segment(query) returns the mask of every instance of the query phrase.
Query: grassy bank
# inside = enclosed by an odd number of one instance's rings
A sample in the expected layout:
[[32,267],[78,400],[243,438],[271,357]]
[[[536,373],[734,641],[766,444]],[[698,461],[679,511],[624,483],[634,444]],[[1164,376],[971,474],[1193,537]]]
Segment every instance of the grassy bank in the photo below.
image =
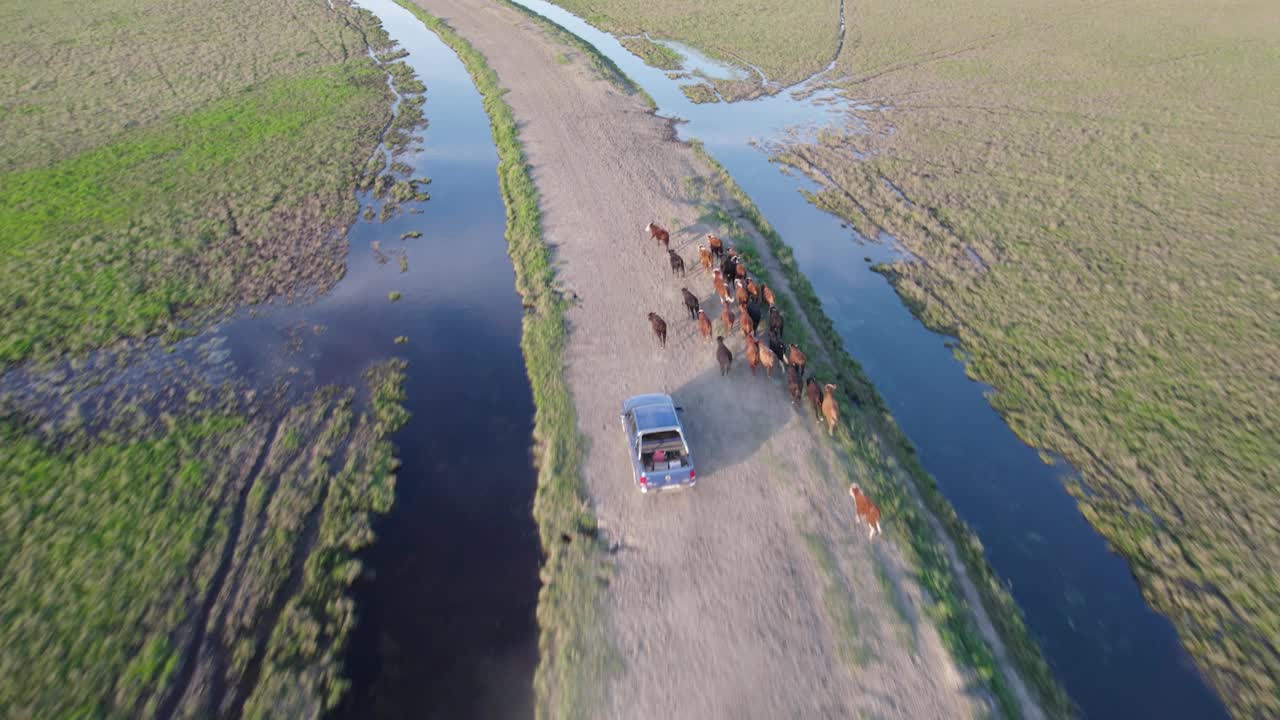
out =
[[180,422],[164,437],[143,441],[105,443],[71,452],[55,452],[11,423],[0,426],[0,501],[6,509],[0,525],[0,543],[5,559],[0,617],[4,617],[0,709],[7,716],[105,715],[114,707],[126,713],[161,692],[175,672],[179,657],[173,637],[214,572],[200,557],[206,546],[219,547],[225,540],[230,509],[216,501],[236,487],[233,467],[213,453],[263,427],[249,426],[243,419],[217,415]]
[[499,155],[498,178],[507,211],[507,244],[515,269],[517,289],[529,310],[523,318],[522,347],[536,405],[534,435],[538,482],[533,512],[539,527],[544,556],[538,610],[540,662],[534,680],[539,718],[588,718],[601,706],[600,692],[616,666],[602,619],[600,577],[607,572],[606,560],[579,472],[583,442],[576,431],[576,414],[564,380],[562,356],[566,332],[563,315],[568,304],[554,289],[554,269],[542,237],[538,195],[529,173],[513,113],[504,100],[497,77],[482,55],[445,23],[406,0],[398,0],[458,54],[481,93]]
[[600,53],[591,45],[547,18],[523,6],[508,0],[498,0],[509,7],[533,19],[545,33],[556,39],[559,43],[574,49],[600,77],[608,81],[623,92],[641,97],[650,108],[656,110],[656,102],[638,85],[625,74],[611,59]]
[[139,0],[114,0],[92,4],[58,2],[0,10],[0,46],[10,60],[0,72],[0,341],[0,365],[96,347],[120,338],[179,332],[185,321],[210,308],[327,286],[340,277],[345,246],[333,233],[355,215],[351,190],[389,115],[389,98],[382,75],[364,53],[369,17],[346,7],[330,10],[323,0],[299,2],[292,17],[259,0],[213,4],[184,1],[160,5]]
[[1280,215],[1270,189],[1280,183],[1280,126],[1272,109],[1280,100],[1280,73],[1273,59],[1280,23],[1265,2],[1245,1],[1223,8],[1190,2],[1130,2],[1080,9],[1054,4],[956,0],[941,5],[907,1],[857,6],[851,18],[863,39],[842,61],[851,94],[892,107],[872,121],[894,133],[830,135],[813,145],[793,148],[780,158],[822,179],[828,189],[813,200],[870,234],[885,228],[921,260],[886,269],[903,298],[926,323],[957,335],[968,358],[968,373],[996,388],[992,403],[1026,442],[1060,453],[1081,471],[1080,507],[1087,518],[1130,563],[1150,605],[1169,617],[1216,689],[1236,715],[1280,714],[1280,612],[1272,602],[1280,557],[1280,506],[1275,470],[1280,460],[1280,414],[1273,389],[1280,365],[1273,350],[1280,309],[1280,261],[1274,250]]
[[[388,365],[374,370],[377,413],[357,418],[350,407],[350,392],[321,388],[281,417],[259,408],[223,404],[167,420],[140,436],[134,424],[122,433],[109,428],[101,435],[65,434],[56,448],[16,420],[0,422],[0,546],[6,559],[0,571],[0,629],[6,639],[0,652],[0,715],[11,717],[127,716],[153,717],[175,713],[221,714],[268,690],[279,707],[326,708],[344,686],[335,671],[350,623],[346,589],[360,567],[352,555],[371,540],[369,514],[389,507],[393,462],[385,437],[399,420],[400,366]],[[308,682],[274,683],[281,635],[304,649],[288,667]],[[301,592],[291,600],[292,580],[306,572]],[[346,458],[340,472],[329,466],[337,458]]]
[[332,475],[310,537],[309,551],[301,567],[300,590],[288,600],[275,623],[261,656],[259,677],[243,706],[244,718],[278,717],[283,714],[295,717],[315,717],[336,707],[349,686],[342,665],[350,630],[355,624],[355,605],[347,591],[363,571],[357,553],[373,541],[372,515],[388,513],[394,501],[396,459],[390,437],[409,417],[402,405],[406,363],[394,360],[373,367],[366,375],[371,391],[371,408],[350,431],[345,461]]
[[717,95],[715,90],[709,83],[702,83],[680,85],[680,89],[690,101],[698,104],[719,102],[720,98]]
[[[743,209],[743,217],[766,242],[800,307],[794,307],[787,297],[778,298],[783,312],[793,317],[804,316],[820,337],[826,358],[810,362],[822,379],[836,383],[845,397],[844,430],[838,438],[850,473],[866,485],[883,508],[896,520],[890,532],[916,567],[917,578],[935,602],[929,612],[953,657],[987,683],[1006,715],[1015,718],[1020,712],[991,652],[971,617],[944,548],[937,539],[928,515],[932,515],[946,531],[972,580],[1015,668],[1050,717],[1070,717],[1071,703],[1053,676],[1011,596],[986,563],[980,543],[958,517],[915,458],[913,449],[892,419],[879,395],[847,352],[809,282],[799,270],[787,245],[723,168],[695,141],[694,150],[715,170],[728,195]],[[751,274],[770,280],[749,235],[739,227],[734,233],[735,242],[747,258]],[[730,227],[737,225],[736,219],[721,212],[719,221]],[[799,334],[800,329],[792,322],[787,335]],[[911,482],[914,491],[903,486],[904,480]]]
[[823,68],[835,54],[838,43],[839,0],[804,0],[800,2],[776,3],[771,9],[743,0],[720,0],[692,5],[678,0],[556,0],[556,4],[578,15],[597,27],[619,35],[637,35],[647,32],[654,36],[673,39],[699,49],[715,59],[740,65],[744,60],[758,67],[772,80],[788,86]]
[[679,70],[682,66],[682,59],[679,54],[667,47],[641,36],[620,38],[620,43],[629,51],[641,58],[646,64],[659,69],[671,71]]

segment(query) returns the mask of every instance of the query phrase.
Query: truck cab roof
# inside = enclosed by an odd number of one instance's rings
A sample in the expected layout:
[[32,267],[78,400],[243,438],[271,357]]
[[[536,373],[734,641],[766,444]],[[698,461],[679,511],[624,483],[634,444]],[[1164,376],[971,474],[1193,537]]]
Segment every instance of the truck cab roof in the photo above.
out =
[[637,431],[642,433],[665,429],[676,429],[680,427],[675,406],[670,396],[663,394],[649,394],[632,397],[623,404],[623,414],[630,412],[633,416],[636,424]]

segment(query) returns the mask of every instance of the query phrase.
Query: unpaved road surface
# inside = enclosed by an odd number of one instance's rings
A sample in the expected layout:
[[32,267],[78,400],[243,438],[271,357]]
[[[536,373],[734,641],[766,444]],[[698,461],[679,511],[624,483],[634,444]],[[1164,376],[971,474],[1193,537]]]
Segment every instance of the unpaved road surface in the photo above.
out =
[[[863,528],[856,526],[840,460],[810,414],[792,409],[782,379],[750,376],[738,333],[731,337],[736,360],[730,378],[720,378],[712,345],[700,339],[681,302],[680,286],[690,286],[713,318],[720,313],[708,277],[696,264],[695,246],[706,231],[684,189],[684,177],[710,174],[687,146],[673,140],[670,125],[590,71],[581,59],[564,64],[565,49],[522,14],[487,0],[416,0],[426,10],[442,18],[488,57],[515,112],[541,197],[545,239],[555,249],[560,283],[582,301],[569,314],[568,378],[583,434],[590,442],[584,473],[601,527],[622,547],[615,556],[617,572],[607,591],[608,629],[625,666],[608,687],[600,718],[789,718],[840,717],[963,718],[984,714],[986,699],[974,696],[920,610],[920,593],[891,542],[869,543]],[[642,497],[632,483],[618,417],[620,402],[631,394],[669,391],[682,406],[700,476],[695,491]],[[831,575],[818,564],[810,547],[815,542],[830,548],[857,633],[854,639],[825,601]],[[671,277],[666,256],[641,230],[651,219],[667,227],[691,271],[685,280]],[[915,620],[906,628],[876,579],[876,563],[885,568]],[[669,346],[659,350],[645,317],[654,310],[669,322]]]

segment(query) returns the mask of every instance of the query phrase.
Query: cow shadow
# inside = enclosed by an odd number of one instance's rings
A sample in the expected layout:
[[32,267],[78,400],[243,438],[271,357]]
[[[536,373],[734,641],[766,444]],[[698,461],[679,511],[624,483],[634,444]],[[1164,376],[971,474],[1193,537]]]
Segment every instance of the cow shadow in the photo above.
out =
[[734,352],[734,361],[727,376],[722,376],[714,360],[713,345],[704,345],[707,369],[670,393],[677,407],[681,408],[680,416],[695,463],[700,482],[711,477],[721,468],[748,461],[786,424],[796,418],[798,409],[792,405],[781,367],[776,368],[770,380],[760,367],[753,378],[743,353],[743,340],[739,333],[736,337],[726,337],[726,345]]

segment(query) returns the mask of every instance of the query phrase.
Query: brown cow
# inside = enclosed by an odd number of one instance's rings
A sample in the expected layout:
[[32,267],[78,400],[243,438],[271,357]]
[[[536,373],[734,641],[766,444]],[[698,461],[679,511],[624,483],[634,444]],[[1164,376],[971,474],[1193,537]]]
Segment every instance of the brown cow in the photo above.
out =
[[705,339],[710,339],[712,332],[712,324],[710,320],[702,309],[699,309],[697,323],[699,331]]
[[797,371],[794,365],[788,365],[786,368],[786,375],[789,393],[792,399],[793,406],[798,404],[800,400],[802,392],[801,376]]
[[787,357],[787,350],[785,345],[777,335],[771,329],[767,333],[767,344],[770,349],[778,359],[784,366],[787,364],[786,355]]
[[645,231],[649,234],[651,238],[655,240],[669,251],[670,235],[668,231],[655,223],[651,222],[645,227]]
[[806,390],[807,396],[814,410],[816,422],[822,423],[822,415],[823,393],[821,388],[814,378],[810,377],[806,383]]
[[726,293],[726,283],[722,272],[718,269],[714,269],[712,279],[715,293],[718,298],[723,298]]
[[753,278],[748,277],[746,281],[746,289],[752,301],[758,302],[760,298],[760,287]]
[[669,260],[671,269],[673,276],[678,272],[682,278],[685,276],[685,264],[683,259],[676,251],[668,250]]
[[696,296],[686,288],[681,288],[683,300],[691,320],[696,320],[699,307],[699,302]]
[[746,341],[745,353],[749,367],[753,376],[756,374],[756,370],[760,363],[759,343],[754,338],[748,335]]
[[650,312],[648,316],[653,332],[658,339],[662,347],[665,347],[667,332],[666,322],[656,313]]
[[780,337],[784,334],[784,318],[782,312],[775,306],[769,306],[769,329]]
[[706,270],[710,270],[713,265],[713,256],[711,250],[707,247],[699,244],[698,248],[700,263]]
[[771,374],[778,361],[774,352],[765,344],[760,344],[759,352],[760,356],[760,360],[766,372],[766,377],[771,378]]
[[722,259],[724,254],[724,247],[722,239],[708,232],[707,237],[709,248],[714,258],[718,261]]
[[717,336],[717,340],[716,357],[722,376],[727,376],[731,367],[733,357],[731,351],[725,346],[723,336]]
[[763,300],[770,306],[775,305],[775,297],[773,291],[765,284],[762,289]]
[[723,304],[731,304],[735,302],[733,293],[730,289],[730,287],[727,283],[723,283],[718,296]]
[[740,306],[745,306],[749,300],[749,295],[744,282],[740,280],[735,280],[734,287],[734,298]]
[[732,258],[725,258],[720,264],[721,271],[725,278],[726,282],[731,285],[736,276],[736,261]]
[[834,384],[828,384],[824,386],[824,391],[822,403],[822,411],[827,423],[829,431],[829,435],[834,436],[834,428],[838,419],[838,409],[836,400],[834,394],[836,387]]
[[855,501],[856,514],[858,521],[867,523],[869,530],[869,539],[873,539],[877,534],[881,534],[880,519],[880,511],[877,505],[864,494],[857,483],[852,483],[849,492]]
[[735,317],[730,308],[730,303],[722,303],[722,312],[720,318],[725,333],[727,334],[731,332],[735,321]]
[[788,351],[787,360],[790,365],[797,367],[802,376],[804,372],[807,361],[805,354],[800,350],[796,344],[792,343],[788,347]]
[[753,337],[755,328],[753,320],[745,307],[740,307],[740,327],[745,337]]

